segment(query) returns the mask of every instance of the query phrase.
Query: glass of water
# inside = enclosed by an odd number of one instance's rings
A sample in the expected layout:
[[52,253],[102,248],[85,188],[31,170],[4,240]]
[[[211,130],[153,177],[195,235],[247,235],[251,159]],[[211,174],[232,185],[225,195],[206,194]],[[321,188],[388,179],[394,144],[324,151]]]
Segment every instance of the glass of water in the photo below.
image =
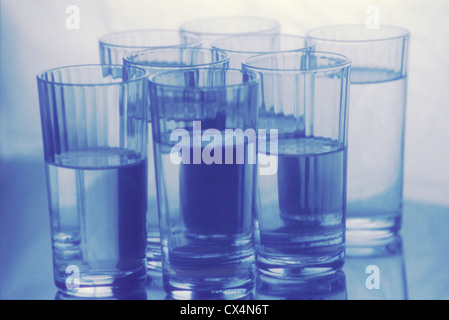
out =
[[269,18],[252,16],[220,16],[216,17],[209,17],[196,19],[187,21],[181,24],[180,29],[180,34],[184,36],[195,35],[200,37],[202,41],[202,46],[206,47],[210,47],[212,41],[225,37],[241,35],[262,34],[276,34],[280,32],[280,24],[275,20]]
[[252,196],[255,182],[256,164],[256,129],[257,112],[261,104],[261,87],[260,76],[255,72],[230,69],[207,68],[170,71],[150,76],[150,102],[153,131],[163,264],[163,278],[165,290],[175,299],[234,299],[248,296],[254,288],[254,254],[252,224]]
[[57,287],[66,294],[83,297],[100,297],[111,296],[143,284],[146,279],[145,249],[146,245],[145,217],[147,204],[147,110],[146,81],[149,74],[143,69],[133,67],[94,65],[84,65],[54,69],[40,73],[37,77],[47,178],[53,254],[54,278]]
[[348,91],[349,82],[350,60],[344,56],[332,53],[304,51],[300,52],[287,52],[257,55],[246,59],[243,64],[243,69],[262,73],[264,105],[259,112],[258,129],[270,131],[270,138],[261,143],[263,136],[259,137],[258,152],[258,189],[255,200],[256,232],[256,262],[259,271],[271,276],[293,278],[334,272],[343,266],[345,253],[346,163],[347,141]]
[[231,58],[230,63],[230,68],[241,68],[242,61],[251,56],[264,53],[270,53],[292,51],[305,50],[306,46],[304,37],[295,35],[281,34],[274,33],[272,34],[269,33],[265,34],[257,34],[234,36],[223,38],[216,40],[211,43],[212,48],[219,49],[224,51],[229,54]]
[[[224,52],[219,50],[199,48],[180,47],[182,48],[169,48],[140,51],[132,54],[124,59],[124,65],[141,67],[147,70],[150,75],[164,71],[180,69],[208,67],[211,68],[228,68],[229,56]],[[161,255],[158,216],[158,209],[156,195],[156,187],[148,192],[147,234],[148,243],[147,246],[147,266],[149,270],[154,270],[161,271]],[[155,172],[154,161],[148,162],[148,182],[149,186],[155,186]],[[148,124],[149,135],[148,144],[149,153],[153,154],[153,139],[151,121]]]
[[398,232],[401,227],[403,191],[404,130],[406,104],[407,62],[409,39],[409,32],[399,27],[381,26],[376,29],[369,29],[364,25],[343,25],[316,28],[307,32],[307,43],[316,50],[334,51],[345,55],[351,59],[351,84],[349,130],[347,206],[347,245],[367,244],[377,239],[390,237]]
[[[198,47],[200,43],[200,37],[194,34],[180,35],[179,30],[151,29],[143,29],[141,30],[130,30],[111,33],[103,36],[99,39],[100,59],[102,64],[123,64],[125,58],[136,52],[144,50],[167,49],[178,49],[190,47]],[[160,271],[160,251],[156,247],[158,242],[158,237],[154,230],[155,218],[157,214],[158,210],[156,198],[156,184],[154,174],[154,160],[152,144],[152,133],[151,128],[148,131],[149,136],[148,159],[148,202],[147,223],[150,229],[148,235],[148,261],[147,266],[149,271],[153,270]],[[179,61],[173,56],[182,51],[164,51],[168,56],[164,58],[154,53],[151,59],[142,54],[129,58],[137,64],[144,64],[143,62],[153,59],[153,63],[151,68],[145,68],[153,70],[160,69],[156,64],[163,64],[165,59],[165,66],[176,60],[176,64],[187,61],[187,57],[192,51],[184,51],[184,57],[182,53]],[[213,62],[216,57],[212,55],[206,57],[206,54],[199,54],[198,60],[208,61]]]

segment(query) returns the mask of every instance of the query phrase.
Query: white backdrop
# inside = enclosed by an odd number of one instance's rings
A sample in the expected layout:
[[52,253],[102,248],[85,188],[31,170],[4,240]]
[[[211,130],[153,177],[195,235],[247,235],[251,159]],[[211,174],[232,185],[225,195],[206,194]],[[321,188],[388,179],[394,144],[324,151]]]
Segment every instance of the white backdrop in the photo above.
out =
[[[120,30],[142,28],[166,28],[177,29],[180,23],[193,18],[218,15],[251,15],[272,17],[282,24],[282,32],[304,35],[307,29],[327,24],[350,23],[365,23],[371,16],[370,5],[379,8],[379,23],[397,25],[409,29],[412,33],[409,60],[408,106],[406,121],[405,186],[405,197],[449,205],[449,38],[448,34],[449,28],[449,1],[441,0],[341,0],[221,0],[2,0],[1,5],[1,47],[0,158],[25,157],[42,157],[42,144],[35,74],[49,68],[67,65],[99,62],[98,44],[97,39],[103,34]],[[66,26],[67,15],[66,8],[71,5],[79,7],[80,29],[69,30]]]

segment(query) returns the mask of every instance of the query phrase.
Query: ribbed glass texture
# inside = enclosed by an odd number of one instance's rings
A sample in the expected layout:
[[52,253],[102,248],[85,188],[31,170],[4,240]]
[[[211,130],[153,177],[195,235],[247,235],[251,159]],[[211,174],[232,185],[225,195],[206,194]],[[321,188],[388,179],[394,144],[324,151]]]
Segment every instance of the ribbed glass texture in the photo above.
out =
[[301,36],[284,34],[271,33],[257,34],[233,36],[223,38],[216,40],[211,43],[212,48],[219,49],[224,51],[229,54],[231,58],[230,65],[231,68],[241,68],[241,64],[245,59],[257,54],[306,50],[305,38]]
[[61,68],[43,72],[37,76],[46,168],[53,254],[54,278],[57,287],[66,294],[82,297],[100,297],[111,296],[142,285],[146,278],[145,252],[146,242],[145,222],[147,185],[146,175],[147,161],[147,89],[145,85],[148,74],[144,69],[116,66],[87,65]]
[[[181,70],[161,73],[150,77],[150,100],[156,167],[163,266],[164,286],[169,293],[176,298],[227,299],[241,298],[251,293],[254,286],[254,252],[252,232],[252,197],[255,185],[255,153],[257,112],[261,105],[261,89],[260,76],[253,72],[230,69],[209,68]],[[241,130],[241,139],[228,136],[226,131]],[[253,132],[247,138],[242,135],[247,129]]]
[[[130,66],[136,66],[146,69],[150,75],[164,71],[191,68],[199,68],[203,67],[223,69],[228,67],[229,61],[229,57],[224,51],[213,49],[182,47],[180,48],[169,48],[140,51],[132,54],[124,59],[124,64]],[[158,209],[156,193],[155,172],[154,161],[148,161],[148,186],[149,184],[148,197],[147,228],[148,243],[147,250],[147,265],[149,270],[156,270],[161,271],[161,260],[160,237],[158,218]],[[149,142],[148,147],[150,156],[153,154],[153,144],[152,123],[148,122]],[[153,160],[153,156],[149,159]]]
[[[255,201],[256,233],[256,262],[259,271],[270,276],[294,278],[315,274],[336,272],[343,265],[345,254],[346,165],[348,101],[348,91],[350,71],[350,61],[344,56],[332,53],[303,51],[263,54],[247,58],[243,63],[243,69],[262,73],[264,105],[259,112],[258,128],[266,130],[270,132],[270,139],[258,149],[258,187]],[[272,130],[277,130],[278,136],[273,142]],[[267,173],[265,167],[268,163],[272,169]]]

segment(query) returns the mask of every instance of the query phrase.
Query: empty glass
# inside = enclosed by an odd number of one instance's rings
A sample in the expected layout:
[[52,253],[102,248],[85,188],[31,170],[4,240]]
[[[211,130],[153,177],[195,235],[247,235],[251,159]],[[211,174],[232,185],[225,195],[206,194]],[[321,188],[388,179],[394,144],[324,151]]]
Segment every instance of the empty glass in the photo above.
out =
[[[141,67],[147,70],[150,75],[164,71],[180,69],[208,67],[211,68],[227,68],[229,61],[229,57],[225,52],[218,50],[199,48],[172,48],[148,50],[134,53],[124,59],[124,65]],[[155,183],[155,169],[153,161],[148,161],[148,185],[155,188],[149,190],[148,195],[147,234],[148,243],[147,248],[147,265],[148,269],[161,270],[161,255],[158,216],[158,210]],[[149,154],[153,154],[153,134],[150,121],[148,129],[149,135],[148,144]]]
[[[255,216],[256,216],[256,261],[259,271],[273,276],[286,277],[299,277],[334,271],[343,265],[345,252],[346,169],[348,96],[350,62],[345,56],[332,53],[301,51],[257,55],[246,59],[243,64],[243,69],[262,73],[264,105],[259,112],[258,129],[270,130],[270,140],[259,145],[258,151],[259,169]],[[272,169],[266,171],[266,164]]]
[[407,63],[409,32],[401,28],[381,25],[379,29],[369,29],[364,25],[342,25],[317,28],[307,32],[307,44],[318,50],[337,52],[346,55],[351,59],[351,82],[348,155],[347,244],[367,243],[377,238],[387,238],[399,231],[401,226],[403,187],[404,131],[406,103]]
[[272,34],[255,34],[239,36],[234,36],[223,38],[216,40],[211,43],[212,48],[223,50],[229,54],[231,58],[230,63],[230,68],[241,68],[242,61],[251,56],[264,53],[270,53],[292,51],[305,50],[305,38],[300,36],[295,35],[279,34],[274,33]]
[[151,29],[143,29],[141,30],[131,30],[111,33],[103,36],[99,39],[100,56],[101,64],[122,64],[122,59],[134,52],[149,49],[179,47],[186,47],[199,46],[200,37],[194,34],[181,35],[177,30]]
[[256,167],[255,153],[257,112],[261,105],[260,76],[255,72],[229,69],[208,68],[171,71],[150,76],[150,101],[154,143],[163,264],[164,287],[172,297],[180,299],[233,299],[245,297],[252,292],[254,284],[254,254],[252,226],[252,195],[254,190]]
[[213,17],[201,18],[184,22],[180,27],[180,32],[183,36],[194,35],[201,37],[202,41],[202,46],[206,47],[210,47],[211,42],[217,39],[230,36],[257,34],[261,33],[274,34],[279,33],[280,29],[280,24],[276,21],[272,19],[262,17],[240,16],[221,16],[217,17]]
[[144,69],[111,65],[88,65],[58,68],[40,73],[37,77],[47,178],[53,254],[54,278],[57,287],[66,294],[84,297],[96,297],[113,296],[136,287],[145,283],[146,277],[145,251],[146,241],[145,217],[147,202],[147,111],[146,80],[148,76]]

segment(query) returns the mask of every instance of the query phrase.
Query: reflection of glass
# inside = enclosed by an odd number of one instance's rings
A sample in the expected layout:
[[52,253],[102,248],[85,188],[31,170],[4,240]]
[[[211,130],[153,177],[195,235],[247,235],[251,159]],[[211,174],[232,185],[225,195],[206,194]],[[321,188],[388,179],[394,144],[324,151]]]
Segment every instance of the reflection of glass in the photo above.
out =
[[368,246],[351,246],[347,247],[347,256],[344,268],[346,275],[348,290],[348,298],[351,300],[406,300],[408,296],[404,262],[402,240],[400,236],[395,236],[388,239],[380,241],[377,244]]
[[273,277],[260,273],[258,275],[256,281],[256,299],[263,300],[346,300],[347,298],[345,274],[340,270],[334,273],[320,276],[305,277],[300,280],[296,279]]

